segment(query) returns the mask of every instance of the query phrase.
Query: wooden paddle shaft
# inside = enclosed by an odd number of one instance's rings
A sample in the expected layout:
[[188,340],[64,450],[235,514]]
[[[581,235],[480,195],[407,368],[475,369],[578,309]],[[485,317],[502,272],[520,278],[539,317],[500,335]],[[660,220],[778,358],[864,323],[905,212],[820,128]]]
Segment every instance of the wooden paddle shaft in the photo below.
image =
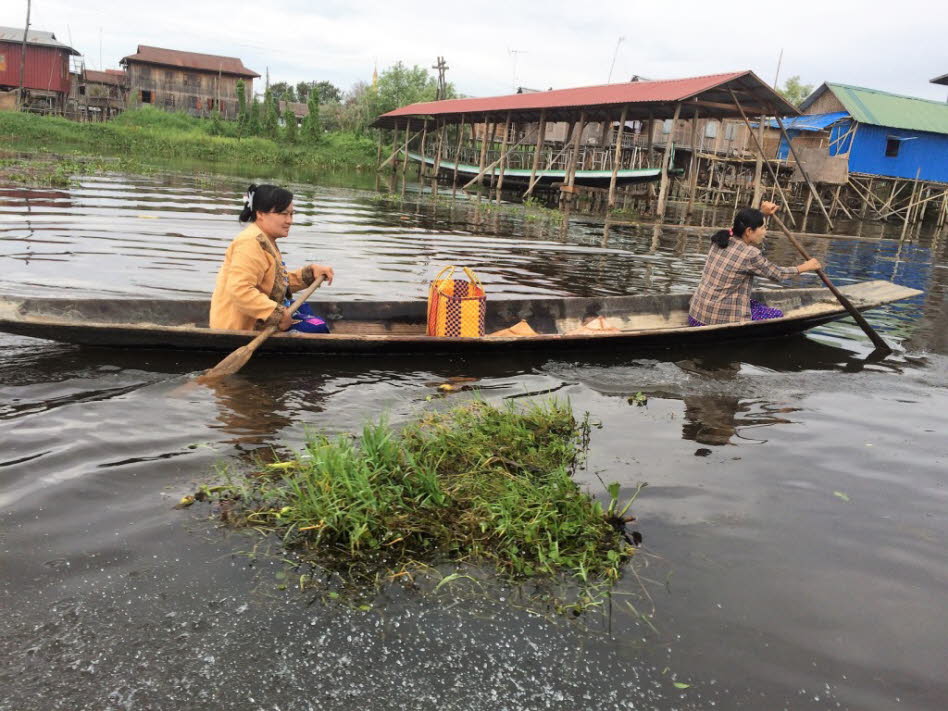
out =
[[[868,323],[862,315],[854,306],[838,289],[831,281],[822,268],[816,272],[826,286],[854,319],[878,349],[884,349],[891,352],[891,348]],[[774,220],[800,254],[807,260],[812,259],[805,249],[784,224],[777,215],[772,215],[770,219]]]

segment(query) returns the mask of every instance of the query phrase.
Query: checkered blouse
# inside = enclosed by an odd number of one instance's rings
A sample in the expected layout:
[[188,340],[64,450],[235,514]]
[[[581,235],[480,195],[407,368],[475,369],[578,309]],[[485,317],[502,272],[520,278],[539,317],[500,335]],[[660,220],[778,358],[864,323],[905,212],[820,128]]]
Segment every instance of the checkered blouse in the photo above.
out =
[[764,257],[758,248],[747,244],[742,240],[731,237],[727,248],[721,248],[712,242],[700,282],[690,302],[689,316],[706,325],[710,325],[751,320],[750,298],[754,282],[754,276],[761,276],[779,282],[798,273],[795,267],[778,267]]

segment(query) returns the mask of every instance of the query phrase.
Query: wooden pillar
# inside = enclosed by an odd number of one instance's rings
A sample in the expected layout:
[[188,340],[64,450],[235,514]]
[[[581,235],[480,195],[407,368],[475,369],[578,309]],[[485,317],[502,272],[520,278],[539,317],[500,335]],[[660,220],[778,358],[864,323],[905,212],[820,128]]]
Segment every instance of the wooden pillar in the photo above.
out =
[[628,105],[624,105],[621,111],[615,144],[612,171],[610,181],[608,201],[608,209],[614,209],[616,200],[616,189],[617,175],[620,165],[622,150],[622,143],[628,112]]
[[499,205],[501,201],[501,194],[504,178],[504,172],[506,167],[507,157],[507,149],[509,142],[509,136],[511,129],[511,113],[508,111],[505,118],[504,136],[502,142],[498,173],[498,177],[496,185],[495,202]]
[[575,184],[575,176],[577,168],[578,155],[581,138],[586,124],[586,112],[581,112],[579,121],[574,131],[571,155],[567,172],[566,183],[570,190],[566,191],[572,196],[572,189]]
[[427,161],[426,149],[427,127],[427,119],[424,119],[420,151],[421,159],[419,162],[418,176],[421,180],[427,173]]
[[679,101],[676,105],[673,119],[672,130],[669,134],[665,146],[662,162],[661,182],[660,186],[658,202],[656,210],[656,216],[661,219],[665,216],[666,202],[669,184],[669,178],[668,171],[673,145],[674,130],[680,115],[681,105]]
[[[757,152],[757,160],[755,165],[754,184],[754,192],[752,205],[756,207],[760,204],[762,197],[762,187],[761,183],[763,163],[765,157],[762,150]],[[757,144],[763,146],[764,126],[765,116],[759,116]]]
[[479,172],[482,174],[478,181],[478,185],[482,184],[483,174],[486,163],[487,140],[489,124],[488,122],[489,118],[485,113],[484,118],[483,131],[481,139],[481,146],[479,162]]
[[457,180],[458,170],[458,164],[459,164],[465,126],[465,115],[462,114],[458,131],[458,135],[456,147],[454,155],[454,164],[452,176],[452,200],[456,195]]
[[411,121],[406,119],[405,137],[403,151],[402,176],[401,188],[400,192],[402,197],[404,196],[406,189],[408,155],[410,137]]
[[433,169],[431,185],[433,195],[437,197],[438,187],[438,180],[440,169],[442,152],[444,140],[445,123],[441,120],[438,130],[437,147]]
[[917,170],[915,179],[906,209],[903,227],[900,237],[900,239],[904,239],[909,222],[911,211],[912,213],[914,199],[916,194],[921,167],[919,166]]
[[541,109],[537,136],[531,170],[530,179],[525,196],[531,195],[535,185],[535,179],[544,145],[546,126],[546,109]]
[[692,118],[691,137],[690,135],[691,146],[691,158],[689,172],[689,195],[686,213],[686,217],[690,217],[692,213],[695,199],[695,193],[697,189],[697,172],[698,168],[697,145],[698,118],[699,113],[696,107]]

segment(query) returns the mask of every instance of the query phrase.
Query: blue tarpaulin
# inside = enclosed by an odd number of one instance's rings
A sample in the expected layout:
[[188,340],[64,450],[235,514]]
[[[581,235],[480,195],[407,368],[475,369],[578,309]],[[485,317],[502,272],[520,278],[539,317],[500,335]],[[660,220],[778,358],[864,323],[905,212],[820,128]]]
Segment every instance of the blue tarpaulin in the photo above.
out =
[[[820,131],[837,122],[850,116],[849,112],[836,112],[832,113],[799,116],[782,119],[784,125],[787,130],[804,131]],[[776,119],[771,119],[768,123],[769,128],[780,129]]]

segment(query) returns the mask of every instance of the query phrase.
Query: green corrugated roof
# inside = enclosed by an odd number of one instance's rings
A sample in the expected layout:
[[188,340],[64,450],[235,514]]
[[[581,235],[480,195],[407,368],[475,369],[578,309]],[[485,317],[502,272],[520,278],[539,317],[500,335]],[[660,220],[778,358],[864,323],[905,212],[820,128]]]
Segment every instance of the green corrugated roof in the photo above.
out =
[[839,100],[856,121],[880,126],[937,133],[948,134],[948,103],[899,95],[871,89],[827,82],[826,86]]

